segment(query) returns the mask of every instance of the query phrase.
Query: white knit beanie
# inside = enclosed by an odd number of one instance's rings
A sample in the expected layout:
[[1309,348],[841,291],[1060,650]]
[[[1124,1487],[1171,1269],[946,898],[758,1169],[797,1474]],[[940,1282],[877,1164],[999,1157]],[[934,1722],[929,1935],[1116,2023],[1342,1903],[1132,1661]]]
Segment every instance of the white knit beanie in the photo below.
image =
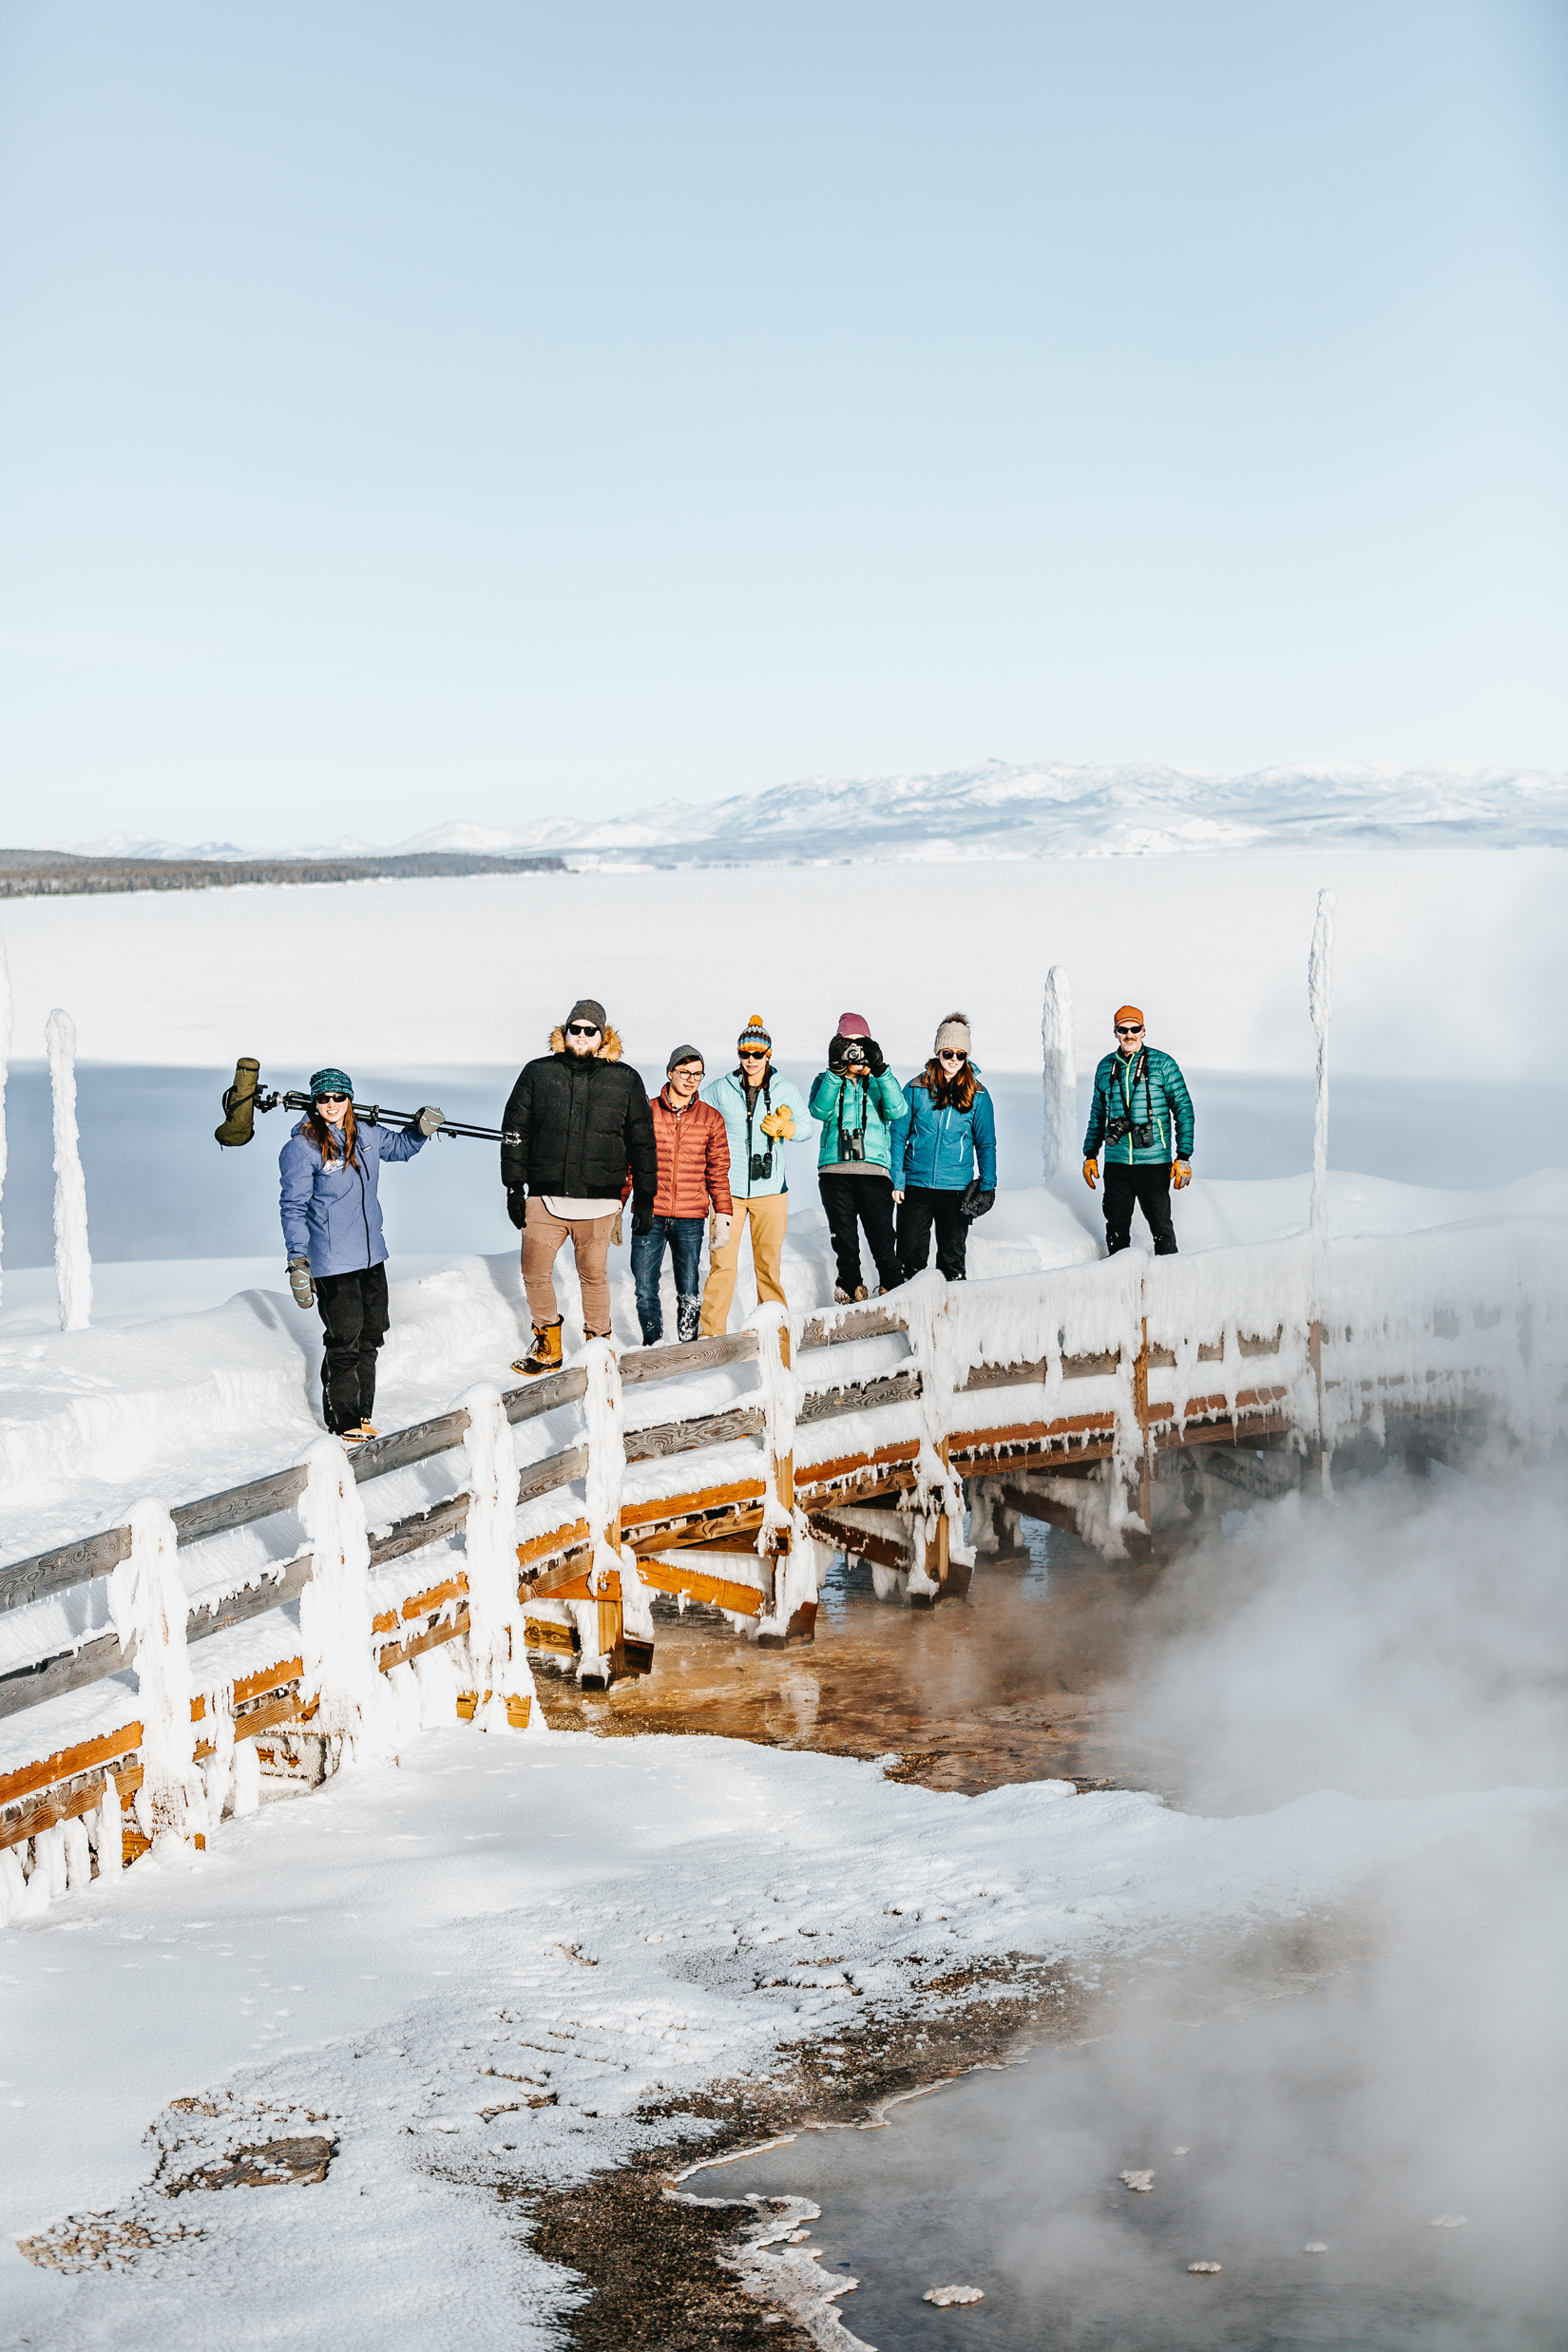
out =
[[937,1031],[932,1054],[939,1054],[946,1048],[968,1054],[970,1050],[970,1034],[967,1016],[962,1012],[954,1012],[945,1017]]

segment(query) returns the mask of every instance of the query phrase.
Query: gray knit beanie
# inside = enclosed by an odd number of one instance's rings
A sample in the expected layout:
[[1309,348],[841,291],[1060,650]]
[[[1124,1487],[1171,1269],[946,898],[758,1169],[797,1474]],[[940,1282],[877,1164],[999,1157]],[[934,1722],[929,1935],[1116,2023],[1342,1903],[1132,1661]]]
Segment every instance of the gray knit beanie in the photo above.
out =
[[670,1075],[677,1067],[689,1062],[696,1061],[705,1066],[705,1059],[698,1047],[693,1044],[679,1044],[671,1053],[666,1063],[666,1076]]
[[566,1026],[574,1022],[590,1021],[602,1033],[608,1028],[604,1006],[596,1000],[583,999],[576,1002],[567,1017]]
[[932,1054],[939,1054],[945,1049],[959,1051],[966,1055],[970,1052],[971,1042],[967,1016],[962,1012],[953,1012],[945,1017],[937,1031]]

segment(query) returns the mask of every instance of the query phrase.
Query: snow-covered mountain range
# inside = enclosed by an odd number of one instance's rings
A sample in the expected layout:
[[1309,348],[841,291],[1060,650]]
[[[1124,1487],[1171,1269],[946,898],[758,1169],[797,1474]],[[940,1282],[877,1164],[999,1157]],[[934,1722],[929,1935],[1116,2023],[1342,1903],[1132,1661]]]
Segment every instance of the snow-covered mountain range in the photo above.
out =
[[[452,819],[390,846],[344,839],[289,848],[291,856],[440,851],[561,855],[575,866],[635,868],[770,864],[1005,861],[1259,849],[1435,845],[1518,847],[1568,845],[1568,774],[1505,769],[1352,767],[1270,770],[1226,778],[1153,766],[1014,765],[996,760],[941,774],[834,779],[814,777],[699,805],[674,800],[614,818],[564,814],[512,827]],[[186,846],[121,833],[70,847],[94,854],[234,857],[258,853],[227,842]]]

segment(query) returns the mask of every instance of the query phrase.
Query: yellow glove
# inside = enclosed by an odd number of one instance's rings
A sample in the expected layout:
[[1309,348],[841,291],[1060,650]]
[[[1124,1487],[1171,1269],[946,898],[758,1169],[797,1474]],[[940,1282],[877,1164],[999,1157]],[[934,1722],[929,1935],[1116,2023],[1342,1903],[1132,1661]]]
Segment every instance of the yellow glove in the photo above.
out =
[[1086,1183],[1091,1190],[1097,1185],[1099,1175],[1098,1160],[1092,1157],[1085,1159],[1082,1172]]
[[762,1131],[770,1137],[792,1140],[794,1136],[794,1125],[793,1113],[787,1106],[771,1112],[764,1117],[761,1122]]
[[1185,1188],[1191,1181],[1191,1166],[1184,1160],[1178,1159],[1174,1163],[1172,1179],[1174,1189],[1178,1190]]

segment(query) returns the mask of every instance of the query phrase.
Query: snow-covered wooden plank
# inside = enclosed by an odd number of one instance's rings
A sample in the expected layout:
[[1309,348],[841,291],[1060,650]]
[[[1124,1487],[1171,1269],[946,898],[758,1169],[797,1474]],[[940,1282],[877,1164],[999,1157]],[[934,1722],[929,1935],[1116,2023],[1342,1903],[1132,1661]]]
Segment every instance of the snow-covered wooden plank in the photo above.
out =
[[755,1360],[758,1351],[755,1332],[744,1331],[625,1351],[620,1358],[620,1374],[623,1386],[655,1381]]

